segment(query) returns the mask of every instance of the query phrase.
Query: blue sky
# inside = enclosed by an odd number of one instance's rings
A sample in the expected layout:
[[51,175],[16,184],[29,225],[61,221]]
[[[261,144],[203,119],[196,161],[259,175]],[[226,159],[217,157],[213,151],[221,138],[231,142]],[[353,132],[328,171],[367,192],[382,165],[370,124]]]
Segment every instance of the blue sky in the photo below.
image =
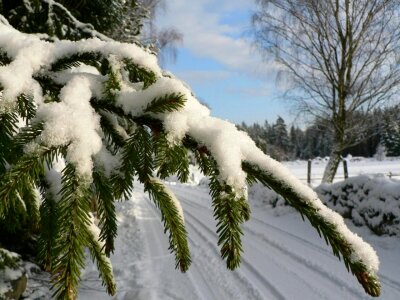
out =
[[167,10],[157,18],[159,27],[174,27],[181,31],[184,39],[183,44],[179,47],[177,60],[174,64],[166,62],[164,67],[189,84],[198,98],[209,105],[214,116],[236,123],[244,121],[249,124],[256,122],[262,123],[266,120],[274,123],[278,115],[282,116],[289,124],[293,118],[290,105],[279,97],[280,93],[275,84],[275,74],[277,67],[273,62],[267,63],[262,60],[261,56],[251,44],[249,36],[251,14],[255,7],[254,1],[250,0],[195,0],[191,1],[183,0],[167,0]]

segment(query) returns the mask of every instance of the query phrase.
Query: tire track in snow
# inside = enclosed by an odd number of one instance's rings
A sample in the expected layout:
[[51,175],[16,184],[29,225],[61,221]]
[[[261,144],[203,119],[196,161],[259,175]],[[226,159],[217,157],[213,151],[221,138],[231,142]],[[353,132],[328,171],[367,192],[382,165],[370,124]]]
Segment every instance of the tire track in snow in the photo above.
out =
[[[204,295],[204,291],[199,293],[203,296],[201,299],[209,300],[210,299],[216,299],[216,300],[229,298],[230,299],[241,299],[245,300],[250,299],[254,300],[263,299],[260,293],[255,288],[246,278],[228,270],[224,267],[223,271],[217,271],[216,265],[220,263],[221,259],[215,243],[213,243],[202,235],[190,221],[190,218],[186,218],[185,222],[187,227],[190,227],[200,238],[204,240],[208,247],[203,247],[204,243],[200,243],[190,234],[188,234],[188,239],[194,247],[191,247],[192,259],[192,265],[187,273],[188,274],[193,274],[193,267],[195,267],[195,271],[201,278],[202,284],[207,287],[207,292],[212,295]],[[220,274],[225,272],[224,271],[230,275],[236,277],[239,281],[246,289],[247,293],[242,289],[239,288],[236,281],[236,284],[227,279],[226,274]],[[161,218],[160,213],[155,206],[151,204],[149,199],[146,203],[150,209]],[[191,282],[196,289],[198,281],[192,278]],[[215,291],[216,287],[223,293],[217,294]],[[284,298],[278,297],[277,299],[283,300]],[[173,259],[172,255],[169,259]],[[251,268],[250,264],[247,265]]]
[[[329,259],[333,261],[337,261],[338,259],[337,257],[333,256],[332,252],[316,245],[300,237],[298,237],[290,233],[283,230],[258,219],[252,218],[252,220],[254,220],[259,223],[271,228],[272,228],[278,232],[285,234],[286,234],[299,241],[305,245],[308,245],[318,252],[325,256]],[[378,274],[379,277],[382,284],[382,286],[386,285],[393,289],[398,291],[399,293],[400,291],[400,282],[395,281],[386,276],[382,274]],[[257,232],[250,228],[248,224],[245,224],[244,226],[248,231],[252,230],[258,234],[263,236],[263,237],[268,239],[268,236],[264,234],[257,231]]]
[[[255,222],[260,224],[285,235],[292,239],[294,239],[300,242],[305,245],[309,246],[313,248],[319,252],[325,255],[330,259],[335,260],[335,257],[332,257],[332,253],[324,248],[317,245],[305,239],[293,234],[273,225],[266,222],[256,217],[252,213],[250,222]],[[179,189],[175,189],[172,185],[173,192],[178,191],[177,196],[182,192],[193,195],[195,198],[199,198],[204,200],[211,204],[210,201],[210,196],[203,196],[199,197],[198,192],[206,192],[202,189],[198,189],[197,193],[191,191],[187,193],[188,188],[184,191],[181,191],[181,186]],[[182,197],[182,201],[191,206],[195,206],[205,211],[209,212],[211,211],[211,207],[201,205],[197,202],[194,202],[186,198],[186,195]]]
[[396,290],[400,292],[400,283],[382,274],[378,274],[381,279],[381,282]]
[[[251,284],[247,279],[225,269],[223,270],[232,276],[237,277],[241,284],[243,284],[247,291],[245,295],[243,289],[238,288],[237,284],[233,283],[224,276],[223,272],[217,270],[216,265],[221,261],[219,253],[214,244],[199,233],[194,225],[190,223],[190,218],[185,219],[186,226],[192,228],[197,233],[200,238],[205,240],[208,247],[205,247],[197,242],[189,233],[188,236],[188,240],[195,246],[190,249],[195,255],[192,260],[192,265],[190,269],[187,273],[191,275],[193,267],[195,267],[197,272],[200,276],[204,285],[208,287],[208,291],[212,295],[204,296],[201,298],[206,300],[213,299],[219,300],[220,299],[226,299],[227,295],[231,299],[243,299],[245,300],[250,299],[254,300],[259,299],[263,299],[260,294]],[[155,206],[151,204],[149,199],[147,202],[147,206],[156,214],[161,218],[160,213]],[[224,294],[220,295],[215,292],[216,284]],[[195,289],[199,281],[191,279],[192,283]],[[285,298],[278,297],[277,299],[283,300]],[[210,274],[213,280],[210,281]]]
[[[218,300],[227,298],[232,299],[262,299],[260,293],[254,289],[254,287],[248,282],[236,276],[232,272],[227,277],[225,273],[230,271],[218,268],[224,268],[224,266],[220,264],[221,260],[214,248],[212,243],[210,243],[206,240],[207,247],[204,247],[204,243],[199,243],[193,238],[193,234],[189,234],[188,239],[193,247],[191,247],[192,253],[196,253],[193,257],[193,262],[197,267],[202,278],[207,284],[213,295],[213,298],[208,297],[202,299],[214,299]],[[247,292],[240,288],[237,283],[232,283],[232,281],[226,278],[230,276],[237,277],[245,287]],[[217,295],[215,291],[216,284],[222,293],[221,295]],[[191,224],[187,223],[187,227],[195,230]],[[213,285],[209,284],[211,281]],[[200,239],[204,239],[201,236]]]
[[[302,245],[313,248],[315,250],[332,260],[337,260],[332,255],[332,253],[324,248],[317,245],[305,239],[295,235],[282,229],[270,224],[263,221],[251,215],[251,217],[250,222],[255,222],[261,224],[261,225],[287,236],[288,237],[293,240],[293,239],[299,241]],[[180,201],[184,202],[185,204],[194,208],[196,207],[201,209],[207,212],[207,213],[211,213],[213,211],[208,207],[206,207],[201,205],[197,203],[181,197]],[[245,224],[249,224],[250,223],[245,223]]]
[[[289,273],[293,274],[296,278],[309,288],[313,290],[315,294],[319,294],[320,297],[324,297],[318,289],[317,289],[306,280],[304,280],[302,276],[292,271],[292,269],[285,266],[277,260],[273,259],[275,264],[283,268]],[[186,196],[182,196],[180,200],[187,205],[195,209],[199,208],[206,212],[208,216],[212,212],[210,208],[201,205],[190,200],[186,199]],[[264,278],[264,284],[266,283],[265,281],[267,280],[263,274],[259,271],[249,262],[248,262],[246,258],[242,257],[242,265],[251,271],[251,273],[255,274],[257,278]],[[210,229],[204,225],[202,221],[186,210],[185,213],[191,215],[192,218],[205,229],[206,229],[211,236],[216,236],[215,232]],[[204,196],[199,198],[207,199],[209,203],[209,198]],[[263,253],[265,251],[259,250],[260,253]],[[273,286],[269,282],[268,280],[268,285]],[[281,230],[284,233],[291,234]],[[257,243],[250,242],[254,245]],[[258,247],[252,247],[255,249]],[[195,197],[198,198],[200,197]]]
[[[340,286],[343,287],[359,299],[363,298],[368,299],[363,292],[360,292],[339,277],[336,276],[331,272],[326,271],[323,267],[303,257],[298,255],[294,252],[289,250],[281,244],[269,238],[264,234],[258,232],[250,227],[249,223],[244,223],[243,229],[250,233],[258,239],[264,240],[268,245],[273,247],[283,253],[297,262],[301,262],[301,264],[309,269],[314,271],[321,275],[324,278],[329,279]],[[293,240],[299,241],[302,245],[312,249],[325,256],[332,261],[337,261],[337,258],[329,251],[307,240],[261,220],[251,215],[251,220],[263,226],[273,230],[288,237]],[[186,199],[187,195],[181,197],[181,201],[194,209],[199,208],[208,213],[211,212],[210,208],[199,204],[200,203]],[[294,273],[294,268],[285,268],[288,272],[300,278],[301,278],[301,274]],[[314,286],[310,285],[307,281],[301,280],[308,286],[313,289],[318,293]],[[210,201],[208,197],[197,197],[195,198],[206,199],[209,203]],[[258,245],[251,239],[249,239],[254,246]],[[190,192],[187,194],[196,194]],[[177,190],[179,195],[180,190]],[[381,281],[385,283],[385,280]]]
[[[313,272],[317,273],[323,278],[341,287],[346,289],[346,291],[352,294],[358,298],[356,299],[370,299],[365,293],[354,290],[354,288],[345,281],[338,277],[333,275],[331,272],[327,271],[320,265],[297,254],[281,244],[272,239],[269,238],[264,235],[254,231],[248,226],[244,225],[245,234],[249,233],[257,239],[262,241],[269,246],[274,248],[279,251],[280,254],[283,254],[292,260],[292,263],[299,263]],[[253,239],[250,239],[250,243],[254,243]],[[301,275],[294,272],[291,273],[296,274],[300,277]],[[296,267],[291,269],[296,270]]]
[[[252,213],[250,221],[256,222],[269,228],[285,235],[291,238],[299,241],[305,245],[307,245],[313,248],[321,253],[326,254],[326,256],[334,260],[331,253],[326,249],[315,244],[305,239],[293,234],[273,225],[266,222],[256,217]],[[182,201],[191,206],[195,206],[205,211],[210,212],[211,210],[211,200],[209,195],[206,196],[202,195],[199,197],[199,192],[206,192],[202,189],[197,188],[197,192],[194,192],[190,189],[185,189],[183,192],[181,186],[176,186],[172,185],[171,187],[177,195],[182,196],[180,193],[182,192],[186,194],[191,194],[195,198],[204,200],[210,204],[210,206],[204,206],[196,202],[189,200],[186,195],[182,197]],[[175,190],[174,187],[178,187]]]
[[[190,272],[188,272],[184,274],[186,274],[190,282],[194,289],[194,295],[196,299],[206,299],[201,291],[198,287],[198,282],[195,280]],[[143,199],[143,202],[149,211],[152,211],[153,215],[157,217],[160,223],[161,221],[161,214],[160,212],[151,201],[148,197],[145,197],[145,199]],[[157,233],[158,239],[161,237],[165,235],[163,229],[159,228],[161,230],[157,230]],[[172,262],[174,259],[174,255],[170,253],[168,254],[169,258]],[[204,283],[204,284],[208,285],[207,281],[203,279]],[[166,249],[163,251],[169,251],[167,247],[162,247]],[[178,299],[175,297],[173,297],[173,299]],[[153,260],[156,257],[152,257]],[[201,272],[197,272],[201,274],[202,276]]]
[[[346,289],[350,293],[354,295],[358,299],[369,299],[365,294],[356,290],[345,281],[338,278],[331,273],[324,270],[320,265],[312,263],[312,262],[298,255],[294,252],[289,250],[278,243],[277,242],[267,238],[263,235],[255,232],[246,225],[242,227],[246,230],[245,235],[248,232],[254,236],[258,240],[262,240],[267,243],[269,247],[273,247],[281,253],[290,258],[293,264],[300,264],[309,270],[318,274],[327,281],[330,285],[335,284]],[[307,286],[312,289],[319,295],[321,291],[317,289],[307,281],[303,279],[302,274],[294,273],[295,268],[286,265],[272,256],[271,257],[275,263],[284,268],[287,272],[292,274]],[[215,235],[215,233],[202,223],[203,222],[186,209],[185,214],[188,214],[211,235]],[[252,272],[259,276],[263,277],[263,275],[254,268],[246,259],[242,259],[243,264],[251,269]],[[182,197],[181,201],[193,207],[192,202]],[[249,239],[250,243],[257,249],[257,245],[253,239]],[[204,208],[200,205],[193,204],[198,207]],[[212,211],[208,209],[208,214]],[[301,242],[305,242],[302,238]],[[323,254],[327,254],[325,250]],[[285,233],[287,232],[283,231],[281,232]]]
[[[207,189],[196,187],[191,187],[176,185],[171,185],[171,187],[185,206],[189,206],[193,209],[199,208],[208,215],[212,214],[210,197],[207,193]],[[323,255],[328,259],[333,262],[337,260],[328,249],[320,246],[307,240],[268,223],[253,214],[251,220],[262,227],[251,227],[251,229],[258,237],[263,236],[265,239],[267,235],[263,233],[259,232],[263,226],[267,230],[281,234],[292,240],[295,240],[303,246],[310,248],[318,253]],[[400,283],[395,281],[384,275],[379,274],[382,284],[382,289],[387,291],[387,288],[394,290],[396,295],[399,290],[400,292]],[[363,298],[366,299],[371,299],[362,292],[357,292],[354,286],[347,284],[346,283],[345,290],[350,290],[351,294],[355,294],[357,299]],[[332,280],[338,282],[342,287],[344,281],[339,277],[333,275],[335,274],[326,270],[319,264],[318,269],[329,276]],[[307,266],[309,262],[308,258],[302,257]],[[249,228],[250,224],[246,222],[245,229]],[[311,263],[312,266],[308,265],[308,268],[313,268],[315,264]],[[196,201],[188,200],[190,198],[196,199]],[[287,247],[286,250],[290,253],[297,254],[289,251]],[[187,213],[188,208],[184,211]]]
[[[249,270],[250,273],[254,275],[253,279],[260,281],[264,287],[267,287],[268,292],[276,298],[274,299],[280,299],[282,300],[287,298],[271,283],[268,279],[255,268],[247,260],[242,257],[242,265]],[[199,230],[194,224],[188,223],[189,227],[190,227],[196,232],[198,236],[204,240],[206,244],[208,244],[210,248],[214,249],[214,251],[220,259],[220,254],[217,247],[215,243],[212,242],[210,238],[209,239],[203,231],[207,232],[208,236],[216,237],[216,234],[209,228],[205,225],[196,217],[192,213],[185,211],[186,215],[190,216],[190,219],[195,221],[198,225],[204,229],[204,231]],[[248,280],[246,276],[240,274],[242,273],[238,270],[232,273],[239,277],[243,281],[245,281],[247,286],[253,290],[257,290],[257,288]]]
[[[272,256],[269,256],[271,262],[272,262],[281,269],[283,269],[287,272],[295,276],[297,280],[301,282],[306,286],[314,291],[314,293],[319,295],[321,300],[321,297],[325,298],[326,296],[320,293],[321,292],[317,289],[306,280],[304,280],[302,276],[292,271],[292,268],[286,266]],[[242,257],[242,265],[249,270],[251,274],[256,275],[252,277],[261,279],[263,285],[267,285],[277,291],[279,291],[265,276],[262,271],[260,271],[251,263],[244,257]],[[207,229],[209,235],[215,235],[215,233],[205,226],[203,225],[201,221],[192,215],[193,218],[196,219],[197,223],[205,229]],[[253,246],[252,250],[256,249],[265,259],[265,251],[258,249],[259,247]],[[280,293],[281,296],[277,299],[288,299]],[[208,241],[210,240],[203,236],[204,240]],[[250,242],[251,244],[256,245],[254,242]],[[215,247],[215,245],[210,242],[209,243]]]

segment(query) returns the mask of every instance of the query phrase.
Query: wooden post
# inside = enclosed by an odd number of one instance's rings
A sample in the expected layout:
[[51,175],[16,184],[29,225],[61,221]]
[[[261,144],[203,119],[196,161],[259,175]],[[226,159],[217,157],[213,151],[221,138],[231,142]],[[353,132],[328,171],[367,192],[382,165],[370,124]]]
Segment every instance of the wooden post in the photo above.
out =
[[311,185],[311,161],[312,163],[311,159],[308,160],[307,175],[307,181],[308,185]]
[[348,169],[347,162],[344,158],[343,160],[343,164],[344,174],[344,178],[347,179],[348,177]]

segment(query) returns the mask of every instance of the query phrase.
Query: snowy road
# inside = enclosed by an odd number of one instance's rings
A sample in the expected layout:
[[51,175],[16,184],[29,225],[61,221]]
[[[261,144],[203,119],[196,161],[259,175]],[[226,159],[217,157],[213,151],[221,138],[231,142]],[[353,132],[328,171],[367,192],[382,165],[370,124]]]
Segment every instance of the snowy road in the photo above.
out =
[[[215,231],[215,222],[212,216],[210,198],[206,189],[196,186],[170,185],[181,201],[185,214],[185,220],[189,236],[189,242],[193,261],[190,269],[185,275],[174,269],[174,257],[169,253],[167,237],[164,235],[159,212],[143,193],[141,187],[137,186],[132,200],[119,204],[119,214],[120,226],[115,255],[112,257],[118,288],[116,299],[132,300],[137,299],[261,299],[369,299],[352,275],[348,274],[343,264],[331,254],[331,251],[310,225],[302,221],[296,213],[286,213],[278,217],[258,205],[256,201],[252,201],[252,219],[244,225],[244,252],[241,267],[233,272],[226,269],[225,264],[220,258]],[[381,259],[382,299],[393,300],[400,300],[400,242],[395,238],[378,238],[364,232],[368,241],[372,243]],[[97,276],[94,266],[90,266],[86,269],[80,291],[80,299],[113,299],[105,295]]]

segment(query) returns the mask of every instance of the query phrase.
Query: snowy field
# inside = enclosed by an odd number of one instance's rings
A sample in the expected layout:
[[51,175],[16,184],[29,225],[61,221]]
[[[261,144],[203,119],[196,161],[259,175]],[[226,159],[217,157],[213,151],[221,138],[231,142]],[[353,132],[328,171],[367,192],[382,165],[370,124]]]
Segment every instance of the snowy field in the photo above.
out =
[[[188,231],[193,263],[189,271],[183,274],[174,269],[174,258],[168,251],[168,242],[163,233],[159,212],[143,193],[141,187],[137,186],[132,200],[119,205],[120,230],[115,254],[112,258],[118,286],[118,292],[114,299],[129,300],[138,299],[289,299],[373,299],[366,295],[356,279],[348,273],[343,264],[336,258],[311,226],[288,208],[286,212],[270,211],[261,205],[259,199],[250,199],[253,214],[251,219],[244,227],[244,253],[241,267],[234,272],[226,270],[224,262],[220,259],[215,231],[216,225],[213,219],[208,192],[205,187],[178,184],[171,182],[169,184],[182,202]],[[376,248],[381,261],[379,276],[382,282],[382,294],[380,299],[391,300],[400,300],[400,242],[398,238],[373,236],[364,228],[350,227]],[[400,160],[379,162],[365,159],[361,161],[349,161],[350,174],[368,174],[375,173],[400,173]],[[94,266],[90,266],[86,269],[80,291],[80,299],[113,299],[104,294]],[[291,162],[285,164],[300,177],[305,170],[306,162]],[[323,170],[324,162],[319,162],[314,170]],[[195,173],[193,178],[196,182],[200,177]]]
[[[387,176],[391,173],[392,178],[400,179],[400,157],[386,159],[381,161],[372,158],[352,157],[350,156],[346,158],[348,168],[349,176],[355,176],[364,174],[367,175],[372,175],[379,174]],[[311,177],[312,185],[314,186],[318,185],[321,181],[324,169],[327,163],[327,159],[322,158],[312,160],[311,169]],[[305,183],[307,180],[307,161],[298,161],[282,162],[295,175]],[[343,163],[340,163],[334,182],[336,182],[344,179]]]

